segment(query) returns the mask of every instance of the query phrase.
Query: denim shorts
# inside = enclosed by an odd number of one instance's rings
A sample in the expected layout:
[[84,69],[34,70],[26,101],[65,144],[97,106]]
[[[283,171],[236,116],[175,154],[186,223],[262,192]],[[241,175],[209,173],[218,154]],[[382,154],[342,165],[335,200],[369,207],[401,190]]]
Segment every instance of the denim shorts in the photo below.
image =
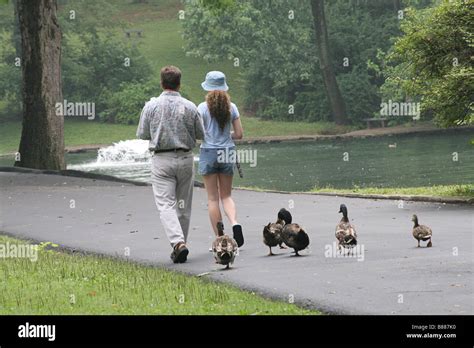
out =
[[234,175],[235,157],[235,146],[230,148],[223,149],[215,148],[201,148],[200,151],[199,167],[198,171],[200,175],[223,174],[230,175]]

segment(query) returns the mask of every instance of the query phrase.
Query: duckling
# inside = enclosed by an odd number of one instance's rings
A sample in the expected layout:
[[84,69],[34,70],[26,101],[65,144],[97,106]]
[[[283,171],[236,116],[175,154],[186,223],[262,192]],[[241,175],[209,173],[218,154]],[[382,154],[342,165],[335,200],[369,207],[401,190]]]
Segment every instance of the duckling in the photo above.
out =
[[296,257],[301,255],[297,251],[303,250],[307,248],[310,242],[308,234],[304,230],[300,225],[292,222],[292,217],[290,212],[283,208],[278,214],[279,219],[285,221],[281,234],[283,242],[289,247],[294,249]]
[[350,249],[354,248],[357,244],[357,234],[354,226],[349,222],[348,215],[348,211],[346,205],[342,204],[341,203],[339,213],[343,214],[341,221],[337,224],[336,229],[335,236],[337,240],[337,244],[338,250],[341,250],[341,247]]
[[222,222],[218,222],[217,225],[218,232],[218,236],[213,243],[212,247],[216,263],[223,265],[227,265],[225,269],[229,269],[231,264],[234,262],[238,249],[237,243],[234,239],[229,236],[224,234],[224,226]]
[[277,222],[275,223],[268,223],[268,225],[264,226],[263,233],[263,240],[264,244],[268,246],[270,250],[268,256],[274,255],[272,251],[272,247],[279,245],[280,249],[287,249],[282,245],[283,241],[281,235],[282,229],[286,222],[278,217]]
[[429,241],[426,247],[432,247],[432,240],[431,242],[432,234],[432,230],[427,226],[423,225],[419,225],[417,215],[413,215],[412,220],[414,223],[413,232],[413,236],[418,242],[418,247],[420,247],[420,241]]

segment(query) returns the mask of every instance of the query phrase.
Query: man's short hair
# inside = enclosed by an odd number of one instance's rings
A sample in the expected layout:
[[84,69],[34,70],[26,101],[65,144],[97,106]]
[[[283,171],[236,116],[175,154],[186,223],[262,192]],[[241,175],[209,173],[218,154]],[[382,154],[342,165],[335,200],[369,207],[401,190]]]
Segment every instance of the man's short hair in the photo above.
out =
[[181,81],[181,73],[180,69],[174,66],[166,66],[161,69],[161,83],[163,88],[166,89],[176,90],[179,88]]

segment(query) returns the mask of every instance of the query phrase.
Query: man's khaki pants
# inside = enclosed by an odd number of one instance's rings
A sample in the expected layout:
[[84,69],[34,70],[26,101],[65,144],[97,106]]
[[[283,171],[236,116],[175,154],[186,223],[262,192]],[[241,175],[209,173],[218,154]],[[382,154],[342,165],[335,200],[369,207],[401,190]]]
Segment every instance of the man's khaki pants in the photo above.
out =
[[172,247],[181,242],[186,242],[187,240],[190,223],[193,193],[194,175],[194,157],[192,152],[168,152],[155,154],[152,158],[152,184],[155,201],[160,215],[161,222]]

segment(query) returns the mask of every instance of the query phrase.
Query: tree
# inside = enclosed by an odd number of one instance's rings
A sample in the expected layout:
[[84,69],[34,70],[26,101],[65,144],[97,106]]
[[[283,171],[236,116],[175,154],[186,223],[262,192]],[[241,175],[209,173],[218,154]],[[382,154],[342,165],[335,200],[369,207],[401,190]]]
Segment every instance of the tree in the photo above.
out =
[[[406,18],[401,27],[404,34],[395,43],[393,50],[388,56],[388,64],[383,71],[386,77],[384,88],[389,93],[397,89],[403,92],[408,99],[420,100],[422,117],[427,115],[434,114],[435,123],[445,127],[474,123],[474,34],[472,30],[472,25],[474,18],[474,3],[459,1],[444,2],[434,7],[422,10],[408,9],[406,13]],[[393,98],[393,94],[387,96]]]
[[324,5],[324,0],[311,0],[311,4],[315,33],[316,43],[319,55],[319,62],[326,91],[333,117],[336,124],[344,124],[348,123],[345,104],[338,85],[332,64],[330,50],[330,45],[328,41],[327,25],[325,16]]
[[56,115],[55,103],[62,102],[61,77],[61,32],[57,17],[57,5],[56,0],[18,0],[18,13],[20,26],[22,54],[22,82],[23,104],[23,117],[22,132],[19,151],[21,160],[14,162],[16,166],[42,169],[65,170],[63,117]]

